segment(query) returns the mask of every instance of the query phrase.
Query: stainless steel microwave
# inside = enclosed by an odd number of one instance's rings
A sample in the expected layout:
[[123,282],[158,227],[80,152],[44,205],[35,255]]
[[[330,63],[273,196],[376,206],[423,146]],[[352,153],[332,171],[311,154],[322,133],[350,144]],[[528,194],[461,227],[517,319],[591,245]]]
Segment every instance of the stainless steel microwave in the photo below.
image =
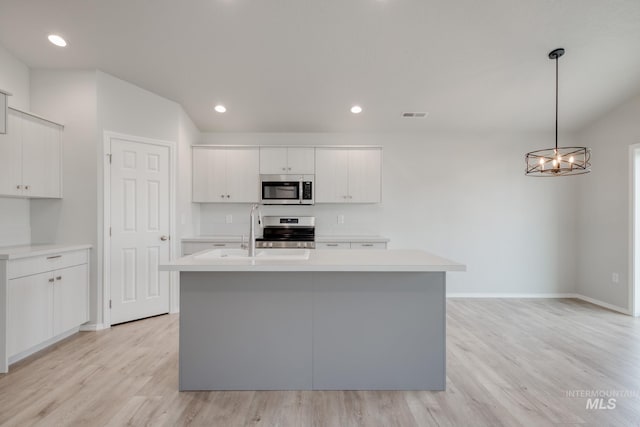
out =
[[314,175],[260,175],[261,189],[261,203],[267,205],[314,205]]

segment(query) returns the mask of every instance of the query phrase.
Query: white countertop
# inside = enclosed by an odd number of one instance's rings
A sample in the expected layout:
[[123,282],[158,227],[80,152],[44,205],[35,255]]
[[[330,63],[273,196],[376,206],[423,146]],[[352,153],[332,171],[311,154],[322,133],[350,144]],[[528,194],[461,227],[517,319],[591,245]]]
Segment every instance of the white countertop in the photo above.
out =
[[[343,235],[337,236],[323,235],[315,236],[315,241],[323,243],[326,242],[357,242],[355,243],[364,242],[389,242],[391,239],[375,235]],[[210,235],[208,236],[195,236],[183,238],[180,241],[189,243],[194,242],[242,242],[243,240],[242,235]],[[244,240],[246,242],[246,234]]]
[[52,244],[48,245],[28,245],[18,246],[0,247],[0,260],[8,260],[39,256],[49,255],[59,253],[68,252],[76,250],[90,249],[93,246],[88,244],[66,245],[57,245]]
[[197,259],[192,255],[180,258],[167,264],[160,265],[160,271],[205,272],[241,272],[264,271],[291,272],[301,271],[348,272],[428,272],[465,271],[467,266],[420,250],[386,250],[382,251],[352,250],[333,250],[329,251],[311,250],[309,260],[279,260],[243,259]]

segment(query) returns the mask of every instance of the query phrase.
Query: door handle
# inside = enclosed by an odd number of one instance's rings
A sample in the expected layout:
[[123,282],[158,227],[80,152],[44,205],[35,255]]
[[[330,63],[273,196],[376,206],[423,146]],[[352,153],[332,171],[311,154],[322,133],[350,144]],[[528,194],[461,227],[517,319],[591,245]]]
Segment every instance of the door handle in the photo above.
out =
[[169,240],[169,237],[164,235],[160,237],[160,239],[161,241],[165,241]]

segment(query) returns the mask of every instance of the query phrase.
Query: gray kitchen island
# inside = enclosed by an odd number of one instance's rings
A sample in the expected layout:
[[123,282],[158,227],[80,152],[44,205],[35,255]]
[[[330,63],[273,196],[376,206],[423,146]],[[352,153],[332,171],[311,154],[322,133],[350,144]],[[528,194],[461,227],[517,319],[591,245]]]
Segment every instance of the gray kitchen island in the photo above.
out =
[[465,266],[422,251],[398,250],[354,250],[269,252],[264,250],[251,259],[236,251],[214,250],[185,257],[160,267],[164,271],[180,271],[179,390],[444,390],[446,379],[445,338],[445,276],[447,271],[463,271]]

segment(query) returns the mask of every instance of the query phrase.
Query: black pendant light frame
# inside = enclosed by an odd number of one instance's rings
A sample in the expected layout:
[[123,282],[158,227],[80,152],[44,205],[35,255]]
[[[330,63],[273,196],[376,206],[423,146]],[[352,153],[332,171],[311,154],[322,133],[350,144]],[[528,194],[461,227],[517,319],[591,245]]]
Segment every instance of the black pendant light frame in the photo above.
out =
[[533,151],[526,154],[526,166],[525,175],[530,176],[548,177],[585,174],[590,172],[590,160],[591,152],[589,148],[583,147],[558,147],[558,59],[566,53],[562,47],[549,52],[549,59],[556,60],[555,120],[555,147],[547,149]]

